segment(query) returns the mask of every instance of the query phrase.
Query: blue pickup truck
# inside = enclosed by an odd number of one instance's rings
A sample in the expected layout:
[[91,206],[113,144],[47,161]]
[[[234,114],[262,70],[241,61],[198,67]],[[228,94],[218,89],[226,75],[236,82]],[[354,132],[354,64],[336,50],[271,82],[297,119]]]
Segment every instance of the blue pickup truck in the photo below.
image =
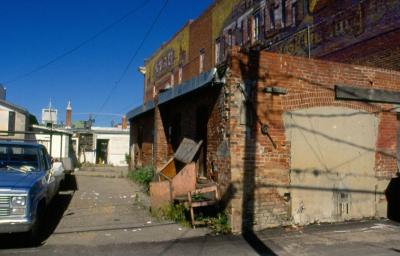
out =
[[25,232],[33,244],[39,242],[41,226],[46,208],[58,191],[60,183],[64,177],[64,173],[62,168],[61,163],[53,164],[49,155],[45,147],[39,144],[23,142],[14,142],[0,141],[0,233],[14,233]]

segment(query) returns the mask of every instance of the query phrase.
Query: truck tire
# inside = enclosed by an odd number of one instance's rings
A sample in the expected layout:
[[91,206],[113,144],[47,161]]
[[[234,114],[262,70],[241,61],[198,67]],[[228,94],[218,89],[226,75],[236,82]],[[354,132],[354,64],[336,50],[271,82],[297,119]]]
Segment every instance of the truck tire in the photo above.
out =
[[28,232],[27,236],[28,236],[27,242],[28,240],[29,245],[33,246],[37,246],[41,244],[43,240],[43,223],[45,211],[45,207],[41,203],[38,207],[36,216],[36,220],[32,227],[32,229]]

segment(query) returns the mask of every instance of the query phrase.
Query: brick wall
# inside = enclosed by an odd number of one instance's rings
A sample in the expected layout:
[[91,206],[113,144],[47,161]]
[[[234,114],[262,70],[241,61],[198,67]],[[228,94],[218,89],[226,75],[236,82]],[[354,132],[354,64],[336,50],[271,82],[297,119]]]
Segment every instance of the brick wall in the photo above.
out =
[[212,24],[211,11],[203,13],[204,14],[190,24],[189,51],[189,63],[186,65],[188,66],[184,75],[185,79],[190,79],[199,75],[199,62],[200,50],[204,48],[204,66],[203,70],[206,71],[210,70],[213,66],[212,58],[213,54],[212,49],[213,42],[212,41]]
[[[163,152],[159,160],[164,162],[171,157],[177,149],[181,140],[185,137],[196,141],[200,139],[198,132],[199,125],[197,118],[199,109],[207,111],[207,119],[204,124],[207,128],[207,137],[205,143],[207,143],[207,160],[205,163],[206,175],[222,184],[222,190],[226,189],[230,182],[229,169],[229,149],[226,143],[227,139],[225,135],[227,118],[225,108],[224,99],[224,88],[215,85],[208,88],[204,88],[196,92],[174,100],[173,102],[163,104],[160,107],[161,118],[166,136],[167,147],[163,147]],[[177,116],[179,116],[180,123],[179,126],[179,137],[177,142],[174,142],[174,129],[177,129],[175,122]]]
[[390,32],[359,43],[348,47],[339,51],[335,51],[320,58],[322,59],[360,65],[385,68],[387,69],[400,70],[400,47],[398,43],[400,40],[400,34],[397,29]]
[[[334,85],[343,84],[366,88],[375,88],[395,90],[399,91],[400,73],[386,70],[317,60],[312,60],[264,52],[255,52],[248,54],[240,53],[234,49],[230,60],[231,74],[228,80],[231,92],[230,103],[230,135],[231,165],[232,182],[235,186],[236,193],[231,199],[232,221],[233,231],[238,232],[243,231],[244,226],[252,225],[254,229],[258,229],[285,224],[290,221],[289,206],[282,194],[278,188],[290,185],[289,177],[290,159],[290,144],[285,137],[285,130],[283,120],[283,112],[294,110],[322,106],[338,106],[367,111],[377,115],[380,121],[376,151],[375,169],[377,177],[391,178],[396,172],[396,160],[395,156],[397,134],[396,113],[389,111],[392,105],[364,103],[353,101],[335,101]],[[257,115],[257,120],[251,128],[240,124],[240,104],[241,94],[237,84],[254,83],[253,89],[254,93],[253,100]],[[261,90],[267,86],[276,86],[286,88],[289,92],[283,96],[266,94]],[[262,124],[268,124],[268,135],[262,134],[261,129]],[[264,184],[273,184],[277,187],[269,187]]]
[[[153,157],[153,144],[154,138],[153,139],[154,124],[154,111],[149,112],[144,114],[130,121],[130,145],[135,148],[135,155],[132,159],[133,161],[131,166],[134,168],[148,165],[152,165]],[[142,141],[141,145],[139,145],[139,131],[142,131]]]
[[155,123],[155,142],[154,146],[155,152],[155,167],[158,169],[162,167],[168,160],[168,150],[167,129],[168,129],[162,119],[161,113],[159,107],[157,107],[156,106],[154,115]]

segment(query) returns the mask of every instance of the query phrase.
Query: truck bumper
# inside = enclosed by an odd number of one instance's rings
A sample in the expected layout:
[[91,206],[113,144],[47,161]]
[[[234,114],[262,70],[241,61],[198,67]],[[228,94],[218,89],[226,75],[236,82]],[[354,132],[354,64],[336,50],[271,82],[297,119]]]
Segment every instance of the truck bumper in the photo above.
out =
[[13,233],[26,232],[30,231],[33,225],[33,222],[27,219],[13,220],[1,220],[0,218],[0,233]]

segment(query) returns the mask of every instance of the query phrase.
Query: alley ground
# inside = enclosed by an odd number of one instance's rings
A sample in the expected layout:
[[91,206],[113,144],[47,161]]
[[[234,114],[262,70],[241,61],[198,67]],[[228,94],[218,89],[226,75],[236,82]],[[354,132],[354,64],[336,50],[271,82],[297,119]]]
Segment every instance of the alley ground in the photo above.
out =
[[255,237],[229,236],[214,236],[206,229],[193,229],[182,227],[176,224],[152,218],[147,208],[148,204],[148,198],[140,187],[124,178],[113,178],[109,173],[93,172],[78,172],[68,178],[68,186],[51,205],[53,212],[47,216],[48,226],[46,233],[48,238],[41,247],[27,248],[22,242],[23,237],[18,235],[8,236],[0,236],[0,255],[261,255],[400,255],[400,225],[387,221],[369,221],[332,225],[311,226],[303,229],[292,228],[288,229],[274,229],[256,233]]

